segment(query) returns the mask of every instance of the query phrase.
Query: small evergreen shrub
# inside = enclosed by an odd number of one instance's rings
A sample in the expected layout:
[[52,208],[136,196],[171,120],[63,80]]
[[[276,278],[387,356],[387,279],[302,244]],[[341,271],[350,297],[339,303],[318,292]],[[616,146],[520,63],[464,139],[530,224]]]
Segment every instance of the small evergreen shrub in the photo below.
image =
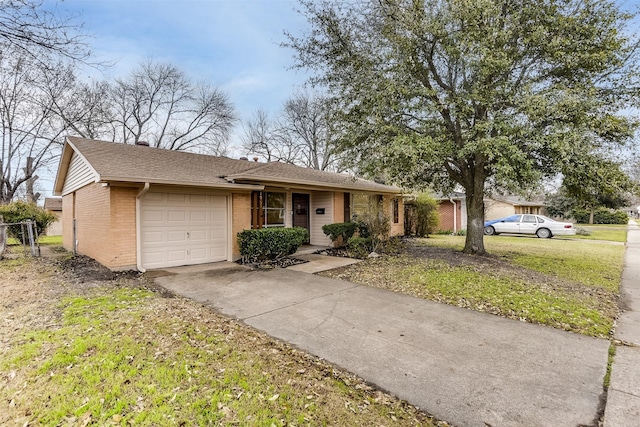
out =
[[589,236],[591,235],[591,232],[582,227],[576,227],[576,235]]
[[275,260],[295,253],[298,248],[308,240],[308,231],[304,228],[296,227],[298,228],[269,228],[245,230],[241,231],[237,236],[240,253],[244,261],[255,262],[259,262],[267,260]]
[[[35,204],[22,201],[17,201],[0,207],[0,217],[4,223],[10,224],[24,222],[28,220],[35,222],[38,235],[41,235],[51,223],[55,221],[56,216]],[[13,225],[8,227],[8,235],[17,239],[22,242],[23,240],[22,232],[23,228],[19,225]]]
[[349,238],[347,246],[350,257],[364,259],[371,253],[372,241],[371,237],[362,237],[357,236]]
[[354,222],[346,222],[342,223],[338,223],[323,225],[322,228],[324,234],[328,236],[334,244],[335,248],[336,247],[344,246],[357,230],[357,224]]

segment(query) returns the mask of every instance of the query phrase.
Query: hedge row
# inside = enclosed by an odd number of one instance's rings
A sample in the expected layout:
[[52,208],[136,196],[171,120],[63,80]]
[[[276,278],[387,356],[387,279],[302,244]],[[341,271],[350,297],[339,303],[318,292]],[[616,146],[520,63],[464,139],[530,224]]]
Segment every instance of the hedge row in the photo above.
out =
[[273,260],[284,257],[295,253],[299,246],[308,241],[308,231],[304,228],[296,227],[298,228],[269,228],[245,230],[237,234],[237,238],[241,256],[245,262],[259,262],[267,260]]
[[[599,208],[594,211],[594,224],[628,224],[629,218],[626,212],[618,210],[612,210],[605,208]],[[583,209],[573,209],[571,215],[578,224],[588,224],[590,217],[590,211]]]

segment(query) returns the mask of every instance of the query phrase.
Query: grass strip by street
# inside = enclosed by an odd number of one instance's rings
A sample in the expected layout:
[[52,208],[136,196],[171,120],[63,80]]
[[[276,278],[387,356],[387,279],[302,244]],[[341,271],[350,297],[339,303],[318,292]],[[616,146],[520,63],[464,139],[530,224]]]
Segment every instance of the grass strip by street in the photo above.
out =
[[421,239],[409,244],[438,248],[438,255],[430,256],[428,251],[422,256],[406,254],[395,257],[374,259],[322,274],[329,276],[404,293],[418,297],[534,323],[542,324],[590,336],[609,338],[618,312],[617,301],[624,250],[622,245],[593,244],[582,241],[555,241],[547,239],[516,238],[501,236],[485,240],[488,250],[498,256],[486,257],[464,256],[462,262],[457,257],[464,243],[464,237],[452,236],[436,236],[428,239]]
[[[485,236],[485,248],[491,254],[502,258],[516,265],[567,280],[577,281],[586,286],[602,288],[614,292],[618,292],[623,266],[624,246],[619,244],[611,244],[591,242],[553,239],[540,239],[533,237]],[[435,237],[420,240],[419,244],[462,250],[465,238],[460,236],[433,236]]]
[[[8,334],[0,352],[0,403],[0,424],[14,422],[43,425],[252,425],[258,426],[307,425],[436,425],[433,421],[414,408],[370,387],[358,378],[235,321],[213,313],[210,309],[181,298],[167,298],[139,286],[139,281],[121,278],[118,283],[74,285],[47,309],[56,318],[41,327],[25,326],[18,332]],[[18,264],[0,261],[1,285],[19,279],[42,262],[36,259]],[[1,311],[8,316],[9,306],[2,306]]]
[[596,240],[618,242],[626,242],[627,229],[627,225],[610,224],[606,225],[588,225],[576,224],[575,227],[578,230],[583,229],[589,234],[582,234],[578,233],[574,236],[570,236],[573,239]]

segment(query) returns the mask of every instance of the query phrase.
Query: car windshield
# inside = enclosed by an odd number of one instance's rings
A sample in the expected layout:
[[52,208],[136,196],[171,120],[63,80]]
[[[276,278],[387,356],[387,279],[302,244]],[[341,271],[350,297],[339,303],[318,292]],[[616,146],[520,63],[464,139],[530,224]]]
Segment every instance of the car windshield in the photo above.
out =
[[520,219],[520,215],[515,215],[504,218],[500,221],[502,222],[518,222]]

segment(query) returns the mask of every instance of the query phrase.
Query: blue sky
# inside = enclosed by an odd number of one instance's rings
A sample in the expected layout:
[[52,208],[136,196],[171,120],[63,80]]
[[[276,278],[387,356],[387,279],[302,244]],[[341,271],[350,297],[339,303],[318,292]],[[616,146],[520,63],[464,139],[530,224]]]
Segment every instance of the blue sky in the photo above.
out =
[[[110,78],[125,75],[138,64],[147,59],[171,63],[179,67],[195,80],[201,80],[220,88],[228,94],[242,120],[248,119],[259,106],[272,113],[278,112],[283,102],[307,79],[303,71],[289,69],[293,64],[293,52],[278,45],[285,40],[284,30],[300,35],[307,27],[306,20],[294,10],[299,3],[289,0],[65,0],[56,6],[76,16],[84,24],[95,59],[114,62],[113,66],[105,71],[103,77]],[[238,123],[233,140],[236,140],[243,127]],[[101,77],[95,70],[87,69],[85,73]]]
[[[113,78],[125,75],[144,60],[150,59],[171,63],[179,67],[195,80],[201,80],[220,88],[228,94],[241,120],[248,120],[256,109],[263,108],[271,114],[278,112],[283,104],[305,81],[307,77],[303,71],[289,69],[293,64],[293,51],[279,46],[285,39],[284,30],[296,35],[302,35],[308,28],[307,20],[294,10],[300,5],[296,0],[64,0],[60,1],[44,0],[47,7],[56,8],[75,16],[77,22],[82,22],[96,61],[111,61],[114,66],[101,73],[88,67],[84,72],[87,77],[102,78]],[[634,10],[640,5],[640,0],[617,0],[622,9]],[[231,141],[232,146],[238,145],[242,127],[240,122],[236,125]],[[40,182],[42,189],[47,194],[53,178],[43,177]],[[239,156],[239,150],[230,150],[230,155]]]

